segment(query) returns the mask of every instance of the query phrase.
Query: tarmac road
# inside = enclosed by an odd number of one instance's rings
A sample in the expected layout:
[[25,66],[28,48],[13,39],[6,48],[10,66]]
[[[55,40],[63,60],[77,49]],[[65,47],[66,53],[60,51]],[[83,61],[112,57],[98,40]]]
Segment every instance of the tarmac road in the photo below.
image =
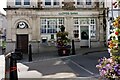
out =
[[18,74],[19,78],[74,78],[74,79],[78,78],[82,78],[82,80],[98,80],[99,75],[98,68],[97,70],[96,66],[98,59],[104,56],[108,57],[109,56],[107,52],[108,51],[103,51],[105,52],[96,52],[85,55],[80,55],[68,56],[62,57],[43,60],[35,61],[32,62],[18,63],[18,70],[19,68]]

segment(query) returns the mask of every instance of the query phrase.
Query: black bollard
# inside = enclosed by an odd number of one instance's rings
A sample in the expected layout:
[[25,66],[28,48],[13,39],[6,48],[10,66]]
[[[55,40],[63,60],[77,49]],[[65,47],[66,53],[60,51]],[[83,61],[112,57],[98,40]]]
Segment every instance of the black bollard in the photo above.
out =
[[72,40],[72,55],[73,55],[77,54],[75,53],[75,49],[74,40]]
[[29,62],[32,61],[32,47],[30,43],[29,48],[29,53],[28,51],[29,57]]
[[11,55],[16,53],[11,53],[10,62],[10,70],[9,68],[10,76],[10,80],[18,80],[17,69],[17,60],[14,58],[17,56]]

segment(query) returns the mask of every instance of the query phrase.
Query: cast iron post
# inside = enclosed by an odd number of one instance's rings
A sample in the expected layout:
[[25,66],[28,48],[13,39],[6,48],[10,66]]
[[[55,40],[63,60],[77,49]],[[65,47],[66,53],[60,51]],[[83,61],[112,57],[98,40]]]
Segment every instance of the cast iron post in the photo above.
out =
[[10,71],[9,69],[10,75],[10,80],[18,80],[17,69],[17,60],[13,58],[17,56],[13,55],[16,53],[11,53],[10,60]]
[[32,61],[32,47],[30,43],[29,45],[29,52],[28,50],[29,58],[29,62]]
[[73,55],[77,54],[75,53],[75,49],[74,40],[72,40],[72,55]]

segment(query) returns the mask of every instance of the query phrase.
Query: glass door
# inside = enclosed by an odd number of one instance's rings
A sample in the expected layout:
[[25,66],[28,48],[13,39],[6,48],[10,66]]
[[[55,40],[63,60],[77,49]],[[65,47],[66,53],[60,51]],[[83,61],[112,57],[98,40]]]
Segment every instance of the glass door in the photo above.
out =
[[80,45],[82,47],[89,47],[89,26],[80,26],[80,40],[81,38]]

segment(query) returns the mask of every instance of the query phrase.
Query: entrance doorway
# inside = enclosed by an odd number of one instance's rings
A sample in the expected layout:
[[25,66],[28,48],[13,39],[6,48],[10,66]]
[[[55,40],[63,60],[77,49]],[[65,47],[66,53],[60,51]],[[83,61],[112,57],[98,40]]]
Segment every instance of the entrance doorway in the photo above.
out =
[[16,40],[17,38],[16,43],[16,48],[19,49],[24,53],[28,53],[28,34],[17,34],[16,37],[17,37]]
[[80,26],[80,35],[81,33],[80,39],[81,37],[80,46],[83,47],[89,47],[89,26]]

